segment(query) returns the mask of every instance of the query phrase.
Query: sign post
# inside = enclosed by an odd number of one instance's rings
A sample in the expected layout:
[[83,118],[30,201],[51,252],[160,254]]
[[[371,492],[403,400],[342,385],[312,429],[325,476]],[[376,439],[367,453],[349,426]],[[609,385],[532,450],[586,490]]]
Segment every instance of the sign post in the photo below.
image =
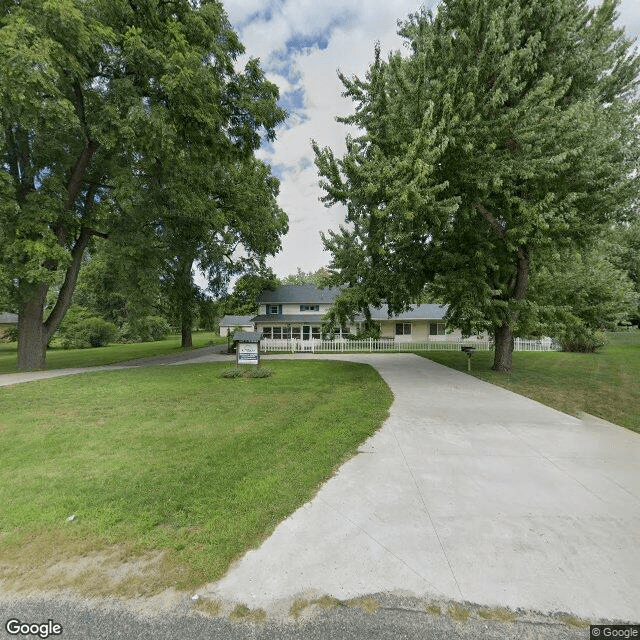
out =
[[255,332],[239,332],[234,335],[234,342],[236,346],[236,363],[238,366],[243,364],[260,366],[260,352],[259,347],[262,334]]

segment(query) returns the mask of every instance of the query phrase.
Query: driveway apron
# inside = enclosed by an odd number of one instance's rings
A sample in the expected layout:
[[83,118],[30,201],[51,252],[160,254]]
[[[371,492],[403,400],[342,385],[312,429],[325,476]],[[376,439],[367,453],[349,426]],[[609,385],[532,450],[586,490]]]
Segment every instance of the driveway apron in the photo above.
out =
[[243,603],[253,608],[282,606],[296,598],[329,595],[343,600],[380,592],[412,594],[422,598],[463,600],[482,605],[532,609],[542,612],[564,612],[589,619],[638,621],[640,597],[640,435],[599,420],[580,420],[508,391],[411,354],[376,354],[338,357],[374,365],[396,397],[384,426],[320,489],[315,498],[286,519],[260,547],[247,553],[223,579],[200,592],[208,597]]

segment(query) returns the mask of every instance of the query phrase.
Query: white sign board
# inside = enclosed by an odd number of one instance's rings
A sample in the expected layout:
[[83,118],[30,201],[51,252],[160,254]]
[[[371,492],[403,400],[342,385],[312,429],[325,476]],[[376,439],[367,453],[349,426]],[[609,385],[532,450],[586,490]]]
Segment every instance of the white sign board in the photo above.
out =
[[259,352],[257,343],[239,343],[237,345],[237,364],[259,364]]

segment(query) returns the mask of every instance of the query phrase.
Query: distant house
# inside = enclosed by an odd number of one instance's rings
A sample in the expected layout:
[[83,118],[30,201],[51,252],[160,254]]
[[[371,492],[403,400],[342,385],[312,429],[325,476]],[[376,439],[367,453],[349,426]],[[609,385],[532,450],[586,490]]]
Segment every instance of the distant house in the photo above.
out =
[[255,327],[252,321],[252,316],[250,315],[239,316],[235,315],[225,315],[220,321],[219,325],[220,329],[220,336],[226,336],[237,327],[240,327],[242,331],[249,332],[253,332]]
[[0,313],[0,337],[4,334],[6,330],[16,326],[18,323],[18,314],[10,313]]
[[[265,339],[299,340],[304,341],[322,338],[322,319],[340,292],[340,288],[319,289],[312,285],[283,285],[274,290],[264,290],[259,297],[259,314],[252,319],[257,332],[262,332]],[[444,318],[447,310],[447,305],[424,304],[416,305],[409,311],[389,317],[386,304],[379,308],[370,307],[371,319],[378,322],[381,330],[381,337],[406,342],[431,340],[435,341],[460,340],[463,334],[458,330],[448,332]],[[364,322],[364,318],[358,315],[352,324],[336,328],[332,338],[341,339],[359,332]]]

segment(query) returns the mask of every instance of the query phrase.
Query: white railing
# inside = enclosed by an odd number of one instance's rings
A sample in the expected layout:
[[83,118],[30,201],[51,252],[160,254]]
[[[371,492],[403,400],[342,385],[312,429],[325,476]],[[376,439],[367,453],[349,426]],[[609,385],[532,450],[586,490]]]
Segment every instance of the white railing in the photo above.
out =
[[[450,341],[416,341],[412,342],[398,341],[391,339],[374,339],[370,338],[359,340],[334,340],[312,339],[308,340],[290,339],[261,339],[261,350],[265,352],[300,352],[323,353],[358,352],[394,352],[424,350],[442,350],[459,351],[464,346],[469,346],[481,351],[487,351],[492,349],[493,345],[490,341],[473,339]],[[526,340],[515,338],[514,345],[514,351],[554,351],[559,349],[558,345],[552,340],[546,337],[540,340]]]

